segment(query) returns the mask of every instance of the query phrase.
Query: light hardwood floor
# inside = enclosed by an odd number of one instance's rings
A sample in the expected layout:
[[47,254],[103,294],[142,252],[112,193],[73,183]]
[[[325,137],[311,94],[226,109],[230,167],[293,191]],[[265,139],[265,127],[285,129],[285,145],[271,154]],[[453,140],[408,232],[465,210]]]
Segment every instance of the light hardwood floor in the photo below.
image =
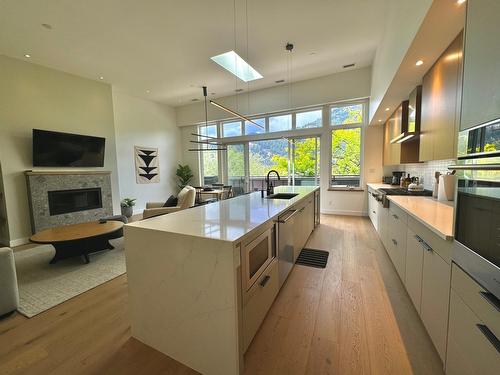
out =
[[[442,364],[372,225],[367,218],[325,215],[308,242],[308,247],[329,250],[330,256],[326,270],[296,266],[283,287],[245,356],[245,375],[398,374],[442,374]],[[195,374],[195,372],[130,337],[130,330],[127,315],[127,293],[126,276],[121,276],[31,319],[17,315],[0,322],[0,374]]]

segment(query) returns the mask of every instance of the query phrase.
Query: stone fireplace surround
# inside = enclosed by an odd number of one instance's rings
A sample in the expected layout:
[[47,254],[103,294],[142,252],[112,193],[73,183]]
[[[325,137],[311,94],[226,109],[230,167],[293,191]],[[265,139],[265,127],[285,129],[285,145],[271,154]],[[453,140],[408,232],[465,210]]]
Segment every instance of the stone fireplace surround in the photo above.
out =
[[[26,177],[32,232],[35,233],[45,229],[66,225],[98,220],[103,217],[113,215],[113,210],[112,193],[110,172],[104,171],[80,171],[76,172],[48,171],[25,171]],[[54,191],[78,189],[87,189],[90,188],[101,188],[102,207],[88,210],[72,212],[58,215],[50,215],[49,208],[49,191]]]

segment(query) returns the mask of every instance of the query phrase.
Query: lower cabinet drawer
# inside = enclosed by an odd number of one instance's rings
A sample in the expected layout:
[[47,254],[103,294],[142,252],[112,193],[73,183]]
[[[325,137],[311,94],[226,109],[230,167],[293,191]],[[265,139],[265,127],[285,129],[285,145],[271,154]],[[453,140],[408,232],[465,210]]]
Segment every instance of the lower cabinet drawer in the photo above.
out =
[[486,290],[459,267],[455,264],[452,265],[452,277],[451,288],[461,297],[465,304],[471,307],[473,311],[489,328],[496,336],[496,337],[500,339],[500,312],[497,308],[497,304],[498,302],[495,297]]
[[243,333],[244,351],[246,351],[252,340],[259,328],[273,302],[279,290],[278,269],[278,263],[275,259],[267,268],[259,279],[247,293],[246,299],[246,303],[243,307]]
[[476,374],[481,375],[498,374],[500,367],[500,354],[487,337],[488,334],[484,330],[485,325],[454,290],[452,289],[451,293],[450,308],[450,315],[447,350],[446,375],[471,375]]
[[407,234],[406,217],[395,213],[393,211],[389,211],[388,226],[389,226],[388,237],[388,249],[389,255],[399,275],[400,278],[404,283],[406,270],[406,238]]

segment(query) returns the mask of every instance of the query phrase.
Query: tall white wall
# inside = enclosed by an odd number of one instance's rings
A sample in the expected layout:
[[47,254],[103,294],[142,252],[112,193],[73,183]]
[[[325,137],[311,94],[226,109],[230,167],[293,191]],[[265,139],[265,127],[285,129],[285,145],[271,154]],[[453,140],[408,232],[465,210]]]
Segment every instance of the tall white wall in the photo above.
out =
[[[112,95],[110,85],[76,76],[4,56],[0,56],[0,161],[1,165],[10,245],[15,245],[26,242],[31,232],[28,198],[24,171],[33,169],[32,160],[32,128],[92,135],[106,138],[106,147],[104,168],[83,168],[79,170],[102,170],[111,171],[113,206],[115,213],[120,211],[114,127]],[[52,170],[64,170],[64,168],[49,168]],[[36,170],[47,170],[48,168],[36,168]]]
[[[113,90],[114,119],[117,147],[117,158],[121,199],[128,197],[137,199],[135,208],[135,212],[142,212],[147,201],[165,201],[172,194],[176,195],[177,192],[175,174],[176,169],[181,159],[181,131],[176,125],[175,110],[167,105],[134,97]],[[159,149],[160,182],[149,184],[137,184],[135,173],[134,146],[155,147]]]
[[432,3],[432,0],[388,0],[391,5],[387,7],[388,13],[385,22],[385,28],[383,37],[380,44],[377,49],[373,64],[370,99],[370,120],[372,119],[391,83],[423,20]]

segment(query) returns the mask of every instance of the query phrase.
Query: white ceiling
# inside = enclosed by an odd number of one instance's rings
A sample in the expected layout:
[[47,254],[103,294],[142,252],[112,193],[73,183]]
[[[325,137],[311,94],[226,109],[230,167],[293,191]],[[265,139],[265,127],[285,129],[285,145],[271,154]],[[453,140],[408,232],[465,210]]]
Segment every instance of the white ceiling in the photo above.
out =
[[[201,98],[200,86],[207,85],[215,98],[233,94],[236,87],[253,90],[276,85],[275,81],[286,78],[286,54],[284,47],[287,41],[294,43],[292,81],[322,76],[343,70],[342,65],[356,62],[356,68],[370,66],[382,35],[387,0],[248,0],[248,58],[246,41],[245,0],[236,0],[237,36],[236,51],[263,75],[263,79],[246,84],[240,81],[210,60],[212,56],[235,49],[232,0],[51,0],[0,0],[0,53],[96,80],[101,76],[119,91],[177,106],[188,103],[194,98]],[[44,23],[52,26],[52,30],[42,27]],[[25,53],[32,55],[29,59],[24,58]]]

